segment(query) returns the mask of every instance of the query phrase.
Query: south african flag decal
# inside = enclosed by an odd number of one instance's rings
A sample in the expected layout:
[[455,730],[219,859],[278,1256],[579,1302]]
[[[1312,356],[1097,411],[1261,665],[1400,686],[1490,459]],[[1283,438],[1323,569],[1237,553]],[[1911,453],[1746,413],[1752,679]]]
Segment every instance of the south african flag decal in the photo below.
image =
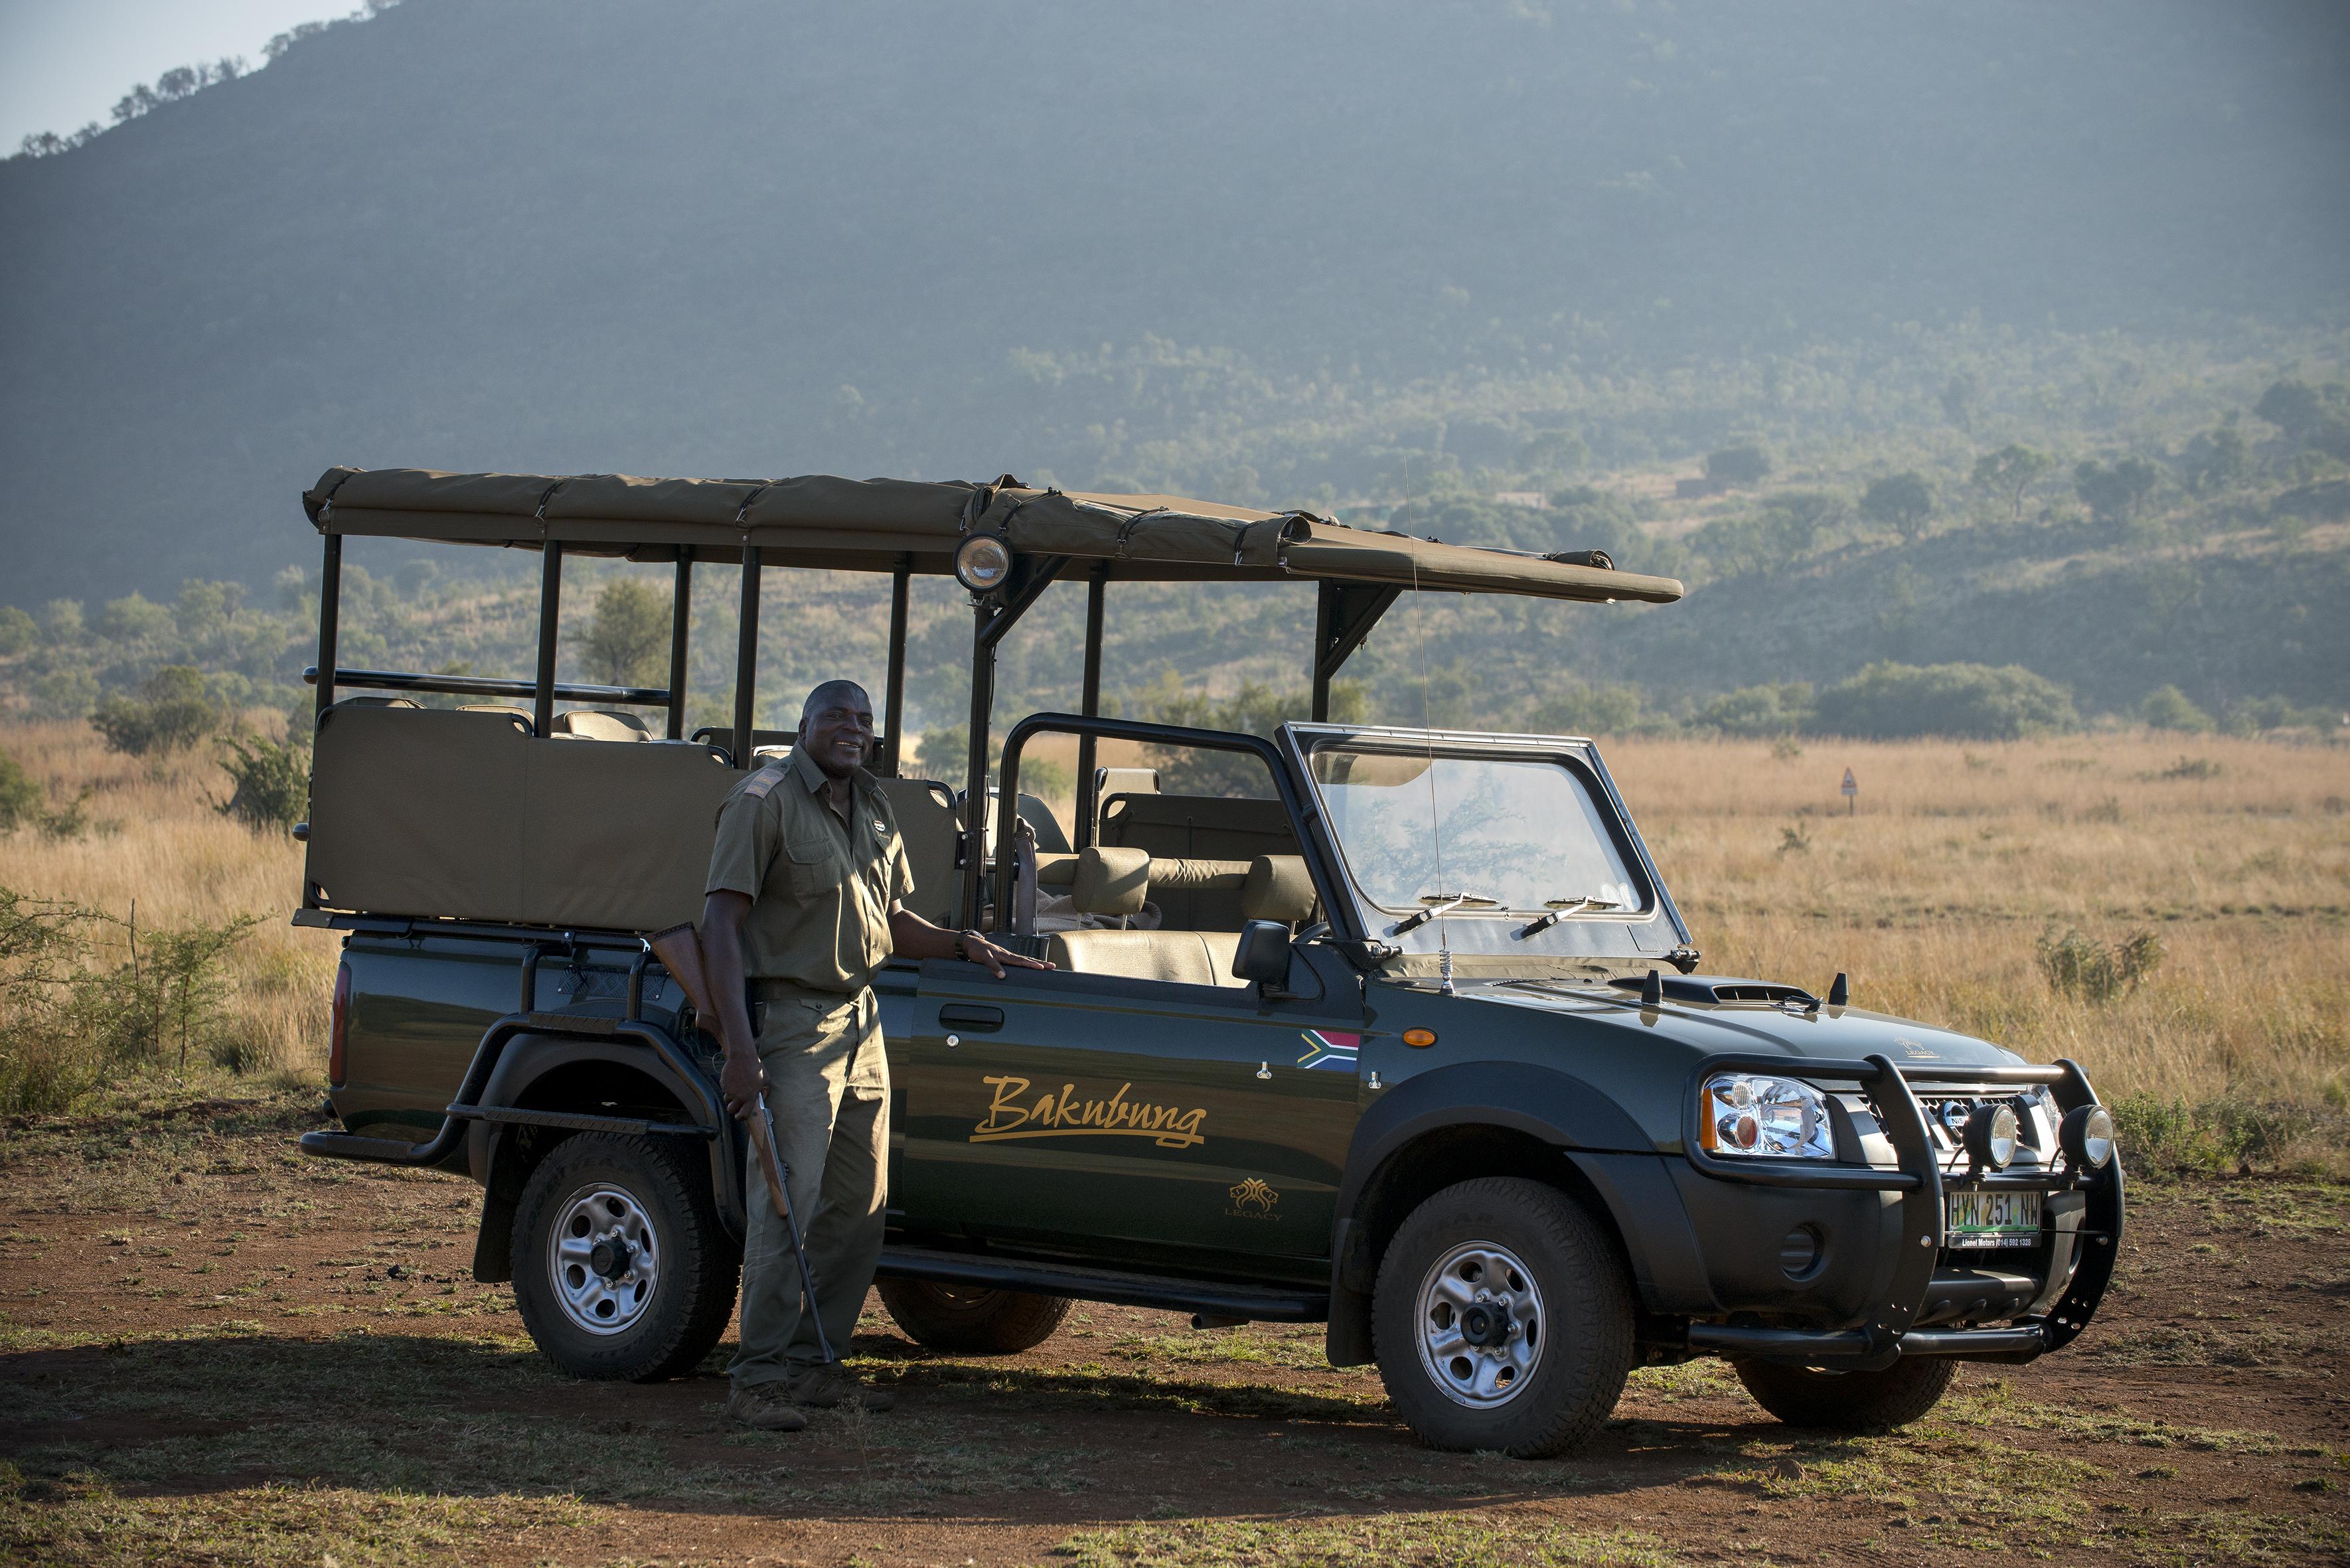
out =
[[1351,1071],[1356,1067],[1363,1037],[1360,1033],[1332,1031],[1308,1030],[1301,1033],[1309,1049],[1297,1059],[1297,1065],[1310,1069],[1323,1068]]

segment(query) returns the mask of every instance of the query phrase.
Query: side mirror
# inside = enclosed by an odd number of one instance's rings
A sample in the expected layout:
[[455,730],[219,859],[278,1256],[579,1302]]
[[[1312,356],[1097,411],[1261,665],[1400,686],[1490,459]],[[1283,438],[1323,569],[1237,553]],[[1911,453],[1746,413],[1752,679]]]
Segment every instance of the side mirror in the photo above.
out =
[[1245,921],[1230,972],[1236,978],[1279,989],[1284,985],[1289,974],[1292,939],[1290,928],[1283,922],[1259,919]]

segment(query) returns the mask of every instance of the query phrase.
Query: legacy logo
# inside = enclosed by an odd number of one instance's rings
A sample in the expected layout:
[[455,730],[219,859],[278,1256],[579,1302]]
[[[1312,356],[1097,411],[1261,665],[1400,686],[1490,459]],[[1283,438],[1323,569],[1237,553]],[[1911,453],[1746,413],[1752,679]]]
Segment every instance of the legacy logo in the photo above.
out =
[[1279,1194],[1261,1179],[1249,1178],[1227,1189],[1235,1208],[1245,1209],[1253,1206],[1261,1211],[1268,1212],[1279,1201]]
[[1128,1100],[1131,1083],[1123,1084],[1109,1097],[1078,1100],[1075,1084],[1065,1084],[1057,1093],[1048,1091],[1033,1100],[1025,1099],[1032,1082],[1024,1076],[984,1076],[981,1082],[993,1092],[985,1118],[975,1126],[968,1141],[980,1142],[1072,1136],[1116,1136],[1147,1137],[1163,1148],[1179,1149],[1203,1145],[1206,1110]]

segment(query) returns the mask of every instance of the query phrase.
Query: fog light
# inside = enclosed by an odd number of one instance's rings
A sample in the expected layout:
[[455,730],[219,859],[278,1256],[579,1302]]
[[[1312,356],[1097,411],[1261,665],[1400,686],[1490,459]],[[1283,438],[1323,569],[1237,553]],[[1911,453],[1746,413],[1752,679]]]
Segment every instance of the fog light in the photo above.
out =
[[2012,1109],[2005,1105],[1979,1106],[1965,1124],[1965,1144],[1977,1166],[2001,1170],[2012,1163],[2020,1138],[2020,1123]]
[[1003,585],[1012,569],[1013,556],[1004,540],[996,535],[982,534],[966,537],[954,552],[953,569],[958,582],[972,594],[984,596]]
[[2059,1145],[2076,1169],[2101,1169],[2112,1158],[2115,1144],[2115,1127],[2109,1112],[2102,1106],[2078,1106],[2065,1115],[2059,1127]]

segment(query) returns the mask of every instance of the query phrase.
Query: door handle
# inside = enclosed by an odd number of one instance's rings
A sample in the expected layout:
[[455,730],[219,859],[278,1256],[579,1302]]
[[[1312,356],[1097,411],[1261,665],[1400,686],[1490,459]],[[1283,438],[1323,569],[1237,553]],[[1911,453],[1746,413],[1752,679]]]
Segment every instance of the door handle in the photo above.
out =
[[941,1028],[983,1032],[992,1032],[1002,1028],[1005,1016],[1002,1009],[991,1006],[949,1004],[941,1006],[940,1012]]

